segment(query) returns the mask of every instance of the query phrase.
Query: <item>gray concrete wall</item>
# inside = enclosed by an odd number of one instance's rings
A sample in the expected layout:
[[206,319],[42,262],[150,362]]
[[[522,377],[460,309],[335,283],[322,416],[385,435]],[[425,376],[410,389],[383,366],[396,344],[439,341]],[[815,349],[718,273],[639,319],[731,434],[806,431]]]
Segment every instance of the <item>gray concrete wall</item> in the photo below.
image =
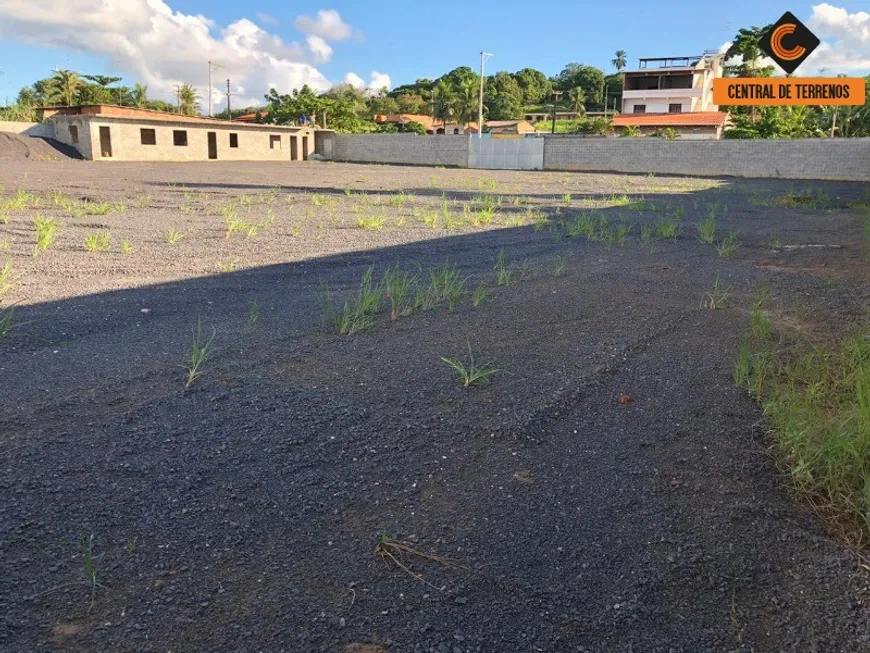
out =
[[714,176],[760,177],[870,181],[870,139],[731,140],[709,141],[672,141],[650,138],[610,138],[555,135],[545,137],[544,154],[544,168],[555,170],[601,171]]
[[438,166],[467,167],[469,154],[468,135],[429,135],[425,136],[414,134],[335,134],[333,159],[339,161],[423,165]]
[[[74,148],[86,159],[93,159],[92,137],[89,130],[89,118],[82,116],[66,116],[64,117],[55,117],[50,121],[55,140]],[[78,141],[74,142],[72,133],[70,126],[78,128]]]
[[0,121],[0,131],[13,133],[37,137],[50,138],[54,138],[54,131],[52,125],[48,123],[18,122],[12,121]]

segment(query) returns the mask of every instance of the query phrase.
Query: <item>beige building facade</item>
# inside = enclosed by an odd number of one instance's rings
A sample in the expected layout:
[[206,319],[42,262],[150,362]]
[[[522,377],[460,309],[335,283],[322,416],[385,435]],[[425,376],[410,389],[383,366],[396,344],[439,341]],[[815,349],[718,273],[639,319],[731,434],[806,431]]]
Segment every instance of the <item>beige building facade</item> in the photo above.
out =
[[84,111],[69,111],[59,112],[50,117],[55,139],[76,149],[85,159],[113,161],[288,161],[307,160],[315,145],[315,131],[309,128],[256,124],[245,124],[119,107],[73,107]]

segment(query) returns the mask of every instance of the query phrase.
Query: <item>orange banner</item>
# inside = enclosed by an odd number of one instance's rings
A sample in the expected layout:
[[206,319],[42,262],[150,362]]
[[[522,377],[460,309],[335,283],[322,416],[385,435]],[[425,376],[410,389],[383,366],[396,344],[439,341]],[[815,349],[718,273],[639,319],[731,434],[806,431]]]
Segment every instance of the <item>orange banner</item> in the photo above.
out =
[[714,104],[722,105],[865,105],[865,80],[861,78],[715,78],[713,85],[713,94]]

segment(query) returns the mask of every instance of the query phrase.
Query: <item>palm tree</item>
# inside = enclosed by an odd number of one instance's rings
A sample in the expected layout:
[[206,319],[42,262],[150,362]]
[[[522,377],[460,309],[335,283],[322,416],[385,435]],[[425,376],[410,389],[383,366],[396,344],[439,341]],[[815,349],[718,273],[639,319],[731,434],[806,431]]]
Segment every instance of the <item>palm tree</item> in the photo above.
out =
[[179,87],[178,94],[178,106],[179,112],[185,115],[196,115],[200,106],[200,97],[190,83],[184,83]]
[[457,121],[462,128],[469,122],[473,121],[478,112],[479,98],[479,81],[470,78],[463,81],[455,91],[453,105]]
[[85,84],[78,73],[68,70],[56,70],[51,78],[50,95],[50,101],[54,101],[59,100],[67,106],[72,106],[79,91]]
[[626,67],[627,63],[627,55],[626,51],[620,49],[615,52],[615,57],[610,63],[616,68],[618,73],[621,73],[622,69]]
[[586,111],[585,103],[586,99],[586,94],[582,87],[577,86],[571,89],[568,94],[570,108],[582,116]]
[[454,98],[453,89],[450,83],[442,79],[438,81],[432,92],[433,106],[433,119],[442,119],[444,127],[443,131],[446,133],[446,128],[447,120],[452,117],[453,113]]
[[134,106],[142,108],[146,107],[148,102],[147,93],[148,89],[147,86],[140,83],[136,83],[132,93],[132,97]]

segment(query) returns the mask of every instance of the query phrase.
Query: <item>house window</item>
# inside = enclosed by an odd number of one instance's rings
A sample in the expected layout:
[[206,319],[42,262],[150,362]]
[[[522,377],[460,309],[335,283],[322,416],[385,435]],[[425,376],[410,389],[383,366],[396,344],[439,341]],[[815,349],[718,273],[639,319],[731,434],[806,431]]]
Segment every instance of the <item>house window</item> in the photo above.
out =
[[639,114],[643,114],[646,113],[646,105],[644,104],[636,104],[633,108],[633,113]]
[[281,135],[270,135],[270,149],[281,149]]
[[454,135],[458,135],[459,134],[459,130],[458,128],[454,128],[453,133]]
[[69,131],[72,144],[79,144],[79,136],[78,127],[74,125],[69,125]]
[[682,104],[669,104],[669,113],[681,113],[682,111]]
[[140,141],[142,145],[156,145],[156,129],[151,129],[141,128],[140,131]]
[[187,131],[183,130],[173,130],[173,142],[174,146],[187,146],[188,142]]
[[238,134],[236,133],[230,133],[229,136],[229,144],[230,148],[238,148]]

